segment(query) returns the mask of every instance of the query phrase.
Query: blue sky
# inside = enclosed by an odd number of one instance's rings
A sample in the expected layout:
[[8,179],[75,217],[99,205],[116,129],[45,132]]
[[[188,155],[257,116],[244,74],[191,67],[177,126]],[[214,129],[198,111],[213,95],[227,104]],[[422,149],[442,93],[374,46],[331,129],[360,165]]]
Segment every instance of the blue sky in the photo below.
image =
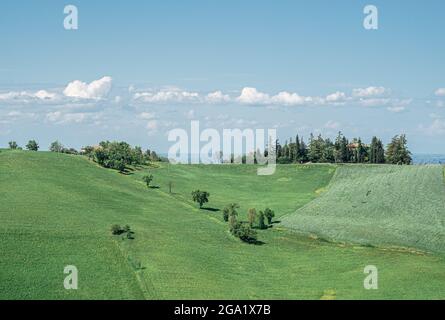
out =
[[[38,140],[44,149],[56,138],[68,146],[77,147],[96,143],[102,139],[117,139],[166,152],[171,144],[167,139],[167,132],[174,128],[188,129],[192,119],[200,120],[202,128],[276,128],[281,141],[298,133],[306,137],[312,132],[334,137],[339,129],[349,136],[369,140],[375,134],[386,142],[395,134],[406,133],[412,150],[421,153],[445,153],[445,88],[445,40],[445,1],[435,1],[233,1],[55,1],[36,1],[1,1],[0,10],[0,147],[13,139],[23,145],[31,138]],[[63,28],[63,7],[68,4],[76,5],[79,11],[79,29],[68,31]],[[368,4],[374,4],[379,10],[379,30],[363,29],[363,8]]]

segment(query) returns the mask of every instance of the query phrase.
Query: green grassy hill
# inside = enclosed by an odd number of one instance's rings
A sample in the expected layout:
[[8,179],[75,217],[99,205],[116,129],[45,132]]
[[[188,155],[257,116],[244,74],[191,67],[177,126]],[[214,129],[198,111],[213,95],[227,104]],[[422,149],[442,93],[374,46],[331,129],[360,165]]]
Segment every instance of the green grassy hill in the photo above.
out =
[[443,177],[443,166],[369,166],[344,165],[338,168],[329,186],[328,191],[296,212],[283,217],[283,225],[305,233],[313,233],[325,238],[336,240],[343,240],[357,243],[374,245],[411,247],[438,252],[445,252],[445,185]]
[[[218,211],[199,210],[189,202],[188,195],[194,188],[208,189],[211,193],[209,207],[219,209],[228,202],[238,201],[243,205],[241,216],[251,205],[259,208],[269,205],[281,214],[302,206],[312,200],[325,187],[333,173],[331,166],[309,166],[305,169],[295,166],[280,166],[276,176],[256,178],[250,166],[236,167],[227,166],[185,167],[150,169],[160,189],[147,189],[140,179],[143,172],[135,171],[129,175],[122,175],[114,171],[101,168],[81,157],[41,152],[0,152],[0,249],[0,299],[211,299],[309,299],[332,298],[343,299],[412,298],[445,298],[445,260],[444,256],[383,250],[359,246],[328,243],[296,234],[278,226],[258,232],[263,245],[248,245],[231,236]],[[363,289],[363,268],[370,263],[379,267],[379,290],[370,291]],[[63,289],[64,267],[70,264],[79,268],[79,290],[67,290]],[[135,232],[135,240],[125,240],[110,234],[110,226],[115,223],[130,225]],[[166,184],[174,173],[174,195],[169,195]],[[277,179],[289,184],[283,188]]]

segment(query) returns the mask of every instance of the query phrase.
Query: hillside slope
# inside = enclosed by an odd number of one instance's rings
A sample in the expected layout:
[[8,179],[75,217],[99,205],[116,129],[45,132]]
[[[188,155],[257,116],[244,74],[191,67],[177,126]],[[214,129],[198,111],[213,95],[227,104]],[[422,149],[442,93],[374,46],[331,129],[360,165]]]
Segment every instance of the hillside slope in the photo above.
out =
[[408,247],[413,247],[436,252],[445,252],[445,186],[443,176],[443,166],[397,166],[345,165],[338,168],[336,173],[331,181],[327,192],[294,213],[283,217],[282,224],[297,231],[307,233],[313,233],[322,237],[340,241],[347,241],[370,245],[390,245]]
[[[151,170],[160,189],[147,189],[140,179],[141,171],[126,176],[97,166],[82,157],[42,152],[6,152],[0,152],[0,249],[0,299],[281,299],[319,299],[324,297],[343,299],[414,298],[445,298],[444,275],[445,259],[439,256],[401,253],[354,246],[336,245],[299,236],[277,226],[258,232],[263,245],[248,245],[232,237],[227,231],[227,224],[222,222],[221,212],[199,210],[180,195],[169,195],[166,185],[159,182],[164,171]],[[200,187],[205,180],[212,192],[209,205],[216,206],[212,197],[221,198],[226,184],[235,187],[250,180],[251,168],[237,168],[237,174],[224,174],[225,180],[206,178],[220,170],[231,170],[230,166],[223,169],[207,166],[188,174],[186,168],[178,169],[175,184],[183,189],[185,198],[187,185]],[[378,290],[363,290],[363,267],[372,263],[383,270]],[[328,181],[329,171],[301,172],[290,167],[283,167],[281,174],[293,179]],[[79,290],[65,290],[63,286],[63,267],[69,264],[79,268]],[[275,190],[282,192],[281,188],[261,188],[265,193],[256,190],[250,194],[241,187],[243,197],[253,204],[257,198],[262,198],[261,207],[274,197]],[[301,184],[294,196],[302,198],[290,206],[314,197],[313,193],[325,185],[321,182],[310,181]],[[115,223],[129,224],[135,233],[135,240],[125,240],[110,235],[110,226]],[[231,191],[226,193],[229,203],[237,192]],[[240,218],[245,217],[245,212],[240,210]],[[273,175],[270,185],[274,185]]]

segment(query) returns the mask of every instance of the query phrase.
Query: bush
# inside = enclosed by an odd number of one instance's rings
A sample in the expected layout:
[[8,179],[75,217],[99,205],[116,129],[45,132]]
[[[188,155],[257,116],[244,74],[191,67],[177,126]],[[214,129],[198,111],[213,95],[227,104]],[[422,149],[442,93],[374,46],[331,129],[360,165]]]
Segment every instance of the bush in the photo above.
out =
[[258,217],[258,225],[259,229],[266,229],[267,227],[265,223],[265,216],[263,211],[260,211]]
[[272,220],[274,216],[275,216],[274,211],[269,208],[266,208],[264,212],[264,216],[265,216],[269,225],[272,223]]
[[113,235],[117,235],[126,234],[126,238],[129,239],[134,239],[133,233],[134,235],[134,233],[129,225],[125,225],[124,228],[117,224],[113,224],[111,228],[111,231]]
[[111,233],[114,235],[119,235],[123,233],[124,232],[121,226],[116,224],[115,224],[111,226]]
[[245,242],[249,242],[249,243],[257,241],[257,234],[255,230],[254,230],[248,225],[244,223],[240,222],[237,222],[232,226],[231,231],[232,234],[240,239]]
[[143,176],[142,180],[146,183],[148,189],[150,186],[150,184],[154,178],[152,174],[147,175]]

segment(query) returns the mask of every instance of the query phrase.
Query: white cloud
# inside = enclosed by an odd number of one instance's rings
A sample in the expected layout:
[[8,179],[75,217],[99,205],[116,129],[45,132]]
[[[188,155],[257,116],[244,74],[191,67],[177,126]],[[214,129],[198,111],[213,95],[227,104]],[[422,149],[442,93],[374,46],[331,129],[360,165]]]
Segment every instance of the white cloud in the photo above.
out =
[[63,92],[65,96],[69,97],[87,99],[102,99],[106,97],[109,93],[111,89],[112,81],[111,77],[106,76],[98,80],[93,81],[88,84],[84,82],[77,80],[73,81],[67,85]]
[[206,101],[213,104],[222,103],[226,103],[230,101],[231,99],[229,95],[225,94],[224,94],[220,91],[217,91],[207,94],[206,99]]
[[354,97],[368,98],[371,97],[381,96],[389,92],[388,91],[388,90],[383,87],[376,87],[372,86],[370,87],[353,89],[353,93],[352,93]]
[[133,99],[148,103],[172,103],[193,102],[200,102],[200,96],[198,93],[194,92],[183,91],[175,88],[168,89],[155,92],[139,92],[134,94]]
[[375,107],[384,106],[388,104],[392,100],[385,98],[373,98],[369,99],[360,99],[359,102],[360,105],[366,107]]
[[20,91],[21,92],[13,91],[4,93],[0,93],[0,102],[7,103],[27,103],[34,102],[49,101],[53,101],[58,98],[55,93],[51,93],[45,90],[40,90],[36,92]]
[[435,93],[436,96],[445,96],[445,88],[440,88],[436,90]]
[[306,103],[312,102],[312,98],[310,97],[303,97],[299,95],[296,93],[290,93],[285,91],[279,93],[271,98],[271,103],[279,105],[291,106],[294,105],[300,105]]
[[243,88],[240,95],[236,100],[241,103],[244,104],[255,105],[268,104],[270,101],[270,96],[267,94],[260,92],[255,88],[250,87],[247,87]]
[[303,97],[296,93],[292,93],[285,91],[278,93],[277,95],[271,96],[269,94],[258,91],[256,88],[250,87],[246,87],[242,89],[240,96],[235,100],[242,104],[253,105],[278,105],[289,106],[300,105],[313,102],[315,100],[311,97]]
[[341,102],[346,100],[347,98],[346,94],[343,92],[338,91],[336,92],[331,94],[326,97],[326,101],[329,102]]

